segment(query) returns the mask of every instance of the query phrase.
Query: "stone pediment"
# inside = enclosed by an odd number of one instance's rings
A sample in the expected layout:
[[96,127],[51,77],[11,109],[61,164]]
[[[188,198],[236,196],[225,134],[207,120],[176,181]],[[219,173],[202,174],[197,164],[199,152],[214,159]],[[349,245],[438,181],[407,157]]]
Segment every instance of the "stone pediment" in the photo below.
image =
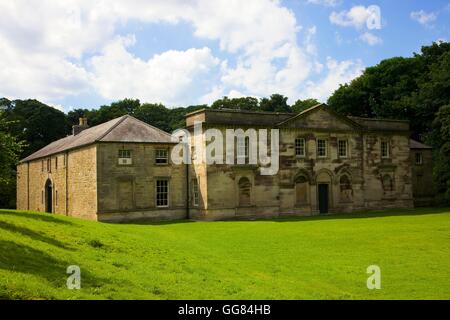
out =
[[279,127],[290,128],[302,128],[315,129],[338,130],[336,131],[344,130],[348,130],[352,131],[357,130],[361,128],[361,126],[347,117],[339,115],[324,105],[318,105],[308,109],[285,121],[278,124]]

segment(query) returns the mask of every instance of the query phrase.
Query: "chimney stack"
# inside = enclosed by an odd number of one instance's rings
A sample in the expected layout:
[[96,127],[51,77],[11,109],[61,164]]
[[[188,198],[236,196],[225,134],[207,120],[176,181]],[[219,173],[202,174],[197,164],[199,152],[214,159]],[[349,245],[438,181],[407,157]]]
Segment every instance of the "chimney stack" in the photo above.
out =
[[72,126],[73,134],[74,136],[78,134],[84,130],[88,128],[89,128],[86,117],[80,117],[79,119],[79,123],[78,125],[74,125]]

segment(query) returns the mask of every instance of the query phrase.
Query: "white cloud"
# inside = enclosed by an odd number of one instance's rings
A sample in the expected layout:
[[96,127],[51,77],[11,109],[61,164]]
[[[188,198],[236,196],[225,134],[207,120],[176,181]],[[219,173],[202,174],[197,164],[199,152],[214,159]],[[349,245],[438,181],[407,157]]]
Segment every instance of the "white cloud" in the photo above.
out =
[[436,21],[437,17],[437,14],[432,12],[428,13],[423,10],[419,10],[421,11],[417,11],[411,12],[410,16],[411,18],[412,19],[425,26],[428,26],[435,21]]
[[321,5],[329,7],[332,7],[337,6],[340,2],[340,0],[307,0],[307,4],[308,3],[314,4]]
[[91,75],[83,68],[71,62],[56,54],[51,53],[33,52],[34,51],[26,52],[20,49],[10,46],[7,42],[0,38],[0,96],[4,96],[8,98],[35,98],[46,101],[50,100],[63,98],[67,96],[79,94],[88,90],[88,85]]
[[[87,92],[96,93],[106,99],[117,99],[125,97],[135,97],[145,101],[160,101],[167,104],[185,104],[199,102],[211,102],[222,95],[239,96],[243,95],[264,96],[277,92],[295,99],[306,92],[307,80],[313,75],[323,77],[322,86],[332,87],[330,76],[337,80],[349,78],[335,76],[337,67],[324,69],[318,58],[315,36],[318,31],[316,27],[302,29],[292,11],[283,6],[279,0],[250,0],[246,1],[230,0],[194,0],[190,1],[174,0],[111,0],[107,1],[69,0],[58,2],[50,0],[35,1],[16,0],[0,2],[0,11],[4,13],[0,22],[0,96],[23,98],[31,97],[58,104],[61,99]],[[131,21],[144,24],[161,22],[175,24],[182,22],[192,25],[194,36],[219,42],[221,50],[235,57],[236,63],[217,59],[209,47],[165,51],[144,60],[132,54],[132,47],[138,40],[133,35],[119,38],[118,29]],[[336,16],[337,21],[360,21],[357,12],[342,17]],[[310,0],[312,2],[333,5],[335,0]],[[198,82],[206,77],[213,80]],[[298,34],[302,40],[297,41]]]
[[132,43],[123,39],[119,39],[106,47],[101,55],[93,57],[91,61],[94,77],[94,85],[102,96],[112,99],[119,99],[127,97],[139,98],[143,101],[161,101],[172,105],[177,104],[183,104],[183,96],[195,85],[195,81],[198,76],[207,72],[219,63],[218,59],[213,56],[210,49],[205,47],[200,49],[189,49],[185,51],[179,51],[171,50],[157,55],[146,61],[138,58],[129,53],[125,48]]
[[[366,8],[367,7],[361,6],[354,6],[349,10],[345,10],[338,12],[333,11],[330,15],[330,23],[343,27],[353,27],[358,29],[362,29],[363,27],[367,26],[367,21],[370,21],[373,16],[374,12],[370,6]],[[378,29],[381,27],[379,26],[376,28]]]
[[366,32],[360,35],[360,39],[371,46],[382,44],[382,39],[369,32]]
[[326,77],[316,82],[309,82],[305,90],[302,95],[305,98],[312,97],[316,98],[320,101],[326,101],[327,99],[340,85],[348,82],[362,74],[364,67],[361,61],[357,61],[347,60],[339,62],[329,57],[327,59],[327,66],[328,72]]

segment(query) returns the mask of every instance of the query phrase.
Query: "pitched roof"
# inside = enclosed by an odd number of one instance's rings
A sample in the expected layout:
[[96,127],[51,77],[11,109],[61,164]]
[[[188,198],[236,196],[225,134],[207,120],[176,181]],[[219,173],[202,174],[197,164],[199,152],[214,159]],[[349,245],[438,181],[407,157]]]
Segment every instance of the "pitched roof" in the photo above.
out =
[[432,147],[424,144],[418,141],[411,139],[410,140],[410,148],[413,149],[432,149]]
[[277,126],[282,126],[287,123],[295,119],[300,118],[311,112],[320,108],[323,110],[325,110],[336,117],[346,122],[352,126],[358,128],[362,127],[361,126],[360,124],[354,121],[348,117],[342,115],[329,108],[326,104],[320,103],[316,105],[306,109],[284,121],[278,123]]
[[153,143],[173,143],[171,135],[159,129],[141,121],[129,115],[123,116],[84,130],[76,135],[71,135],[53,142],[22,160],[24,162],[44,157],[97,142],[130,142]]

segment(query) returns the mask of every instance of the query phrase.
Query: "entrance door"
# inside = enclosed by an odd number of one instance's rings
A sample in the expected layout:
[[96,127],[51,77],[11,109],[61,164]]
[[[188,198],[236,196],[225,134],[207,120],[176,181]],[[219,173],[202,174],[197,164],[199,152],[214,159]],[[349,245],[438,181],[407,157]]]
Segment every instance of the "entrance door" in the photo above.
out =
[[52,183],[49,181],[47,181],[45,189],[46,197],[46,212],[52,213],[53,212],[52,203],[53,205],[52,196],[53,196]]
[[329,193],[329,185],[327,184],[319,184],[318,186],[319,206],[319,210],[321,214],[324,214],[328,213]]

